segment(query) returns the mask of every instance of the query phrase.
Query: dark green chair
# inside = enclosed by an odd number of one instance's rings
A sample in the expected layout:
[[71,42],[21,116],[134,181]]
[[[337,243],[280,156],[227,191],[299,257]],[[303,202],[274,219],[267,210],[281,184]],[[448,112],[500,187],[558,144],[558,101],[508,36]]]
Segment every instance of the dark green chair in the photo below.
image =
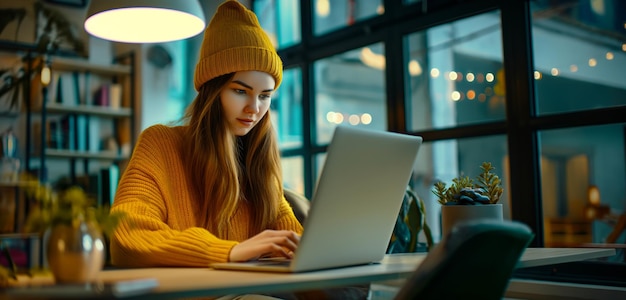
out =
[[482,220],[478,222],[461,223],[457,226],[438,244],[430,251],[424,260],[412,275],[407,280],[396,295],[395,299],[502,299],[507,287],[513,271],[521,256],[534,236],[529,227],[519,222],[503,221],[505,222]]
[[296,217],[301,224],[304,224],[304,221],[308,215],[308,213],[310,206],[310,201],[303,195],[295,191],[288,188],[283,188],[284,194],[287,201],[290,205]]

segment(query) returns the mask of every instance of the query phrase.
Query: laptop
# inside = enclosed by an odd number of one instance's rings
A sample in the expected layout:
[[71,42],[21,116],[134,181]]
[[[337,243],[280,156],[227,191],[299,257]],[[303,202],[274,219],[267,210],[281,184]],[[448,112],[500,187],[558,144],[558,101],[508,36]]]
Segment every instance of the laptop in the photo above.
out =
[[344,126],[337,126],[327,150],[325,162],[313,197],[308,215],[303,224],[304,230],[298,247],[292,259],[272,259],[237,262],[215,263],[210,266],[216,269],[279,272],[289,272],[293,273],[376,263],[383,259],[393,230],[422,140],[421,137],[382,131],[365,130]]

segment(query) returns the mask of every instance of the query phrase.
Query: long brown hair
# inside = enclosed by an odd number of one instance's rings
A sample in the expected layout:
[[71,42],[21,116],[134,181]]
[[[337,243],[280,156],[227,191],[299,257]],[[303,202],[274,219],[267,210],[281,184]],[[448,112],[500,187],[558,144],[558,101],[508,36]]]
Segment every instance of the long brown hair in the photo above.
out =
[[252,219],[250,223],[250,234],[254,235],[269,227],[278,215],[279,204],[283,194],[282,185],[282,173],[277,138],[271,122],[269,111],[247,135],[238,137],[230,132],[226,121],[223,117],[223,110],[220,99],[220,92],[232,80],[234,72],[211,80],[202,85],[197,96],[188,108],[184,118],[189,126],[190,135],[186,141],[188,172],[199,197],[201,210],[196,212],[199,223],[220,238],[227,238],[230,219],[242,201],[246,201],[249,205]]

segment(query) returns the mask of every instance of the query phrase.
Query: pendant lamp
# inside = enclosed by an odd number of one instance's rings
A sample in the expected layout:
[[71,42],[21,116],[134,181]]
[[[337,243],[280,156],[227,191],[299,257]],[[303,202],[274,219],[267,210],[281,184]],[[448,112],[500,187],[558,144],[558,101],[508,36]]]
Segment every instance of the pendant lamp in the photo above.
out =
[[198,0],[91,0],[84,25],[86,31],[93,36],[110,41],[130,43],[158,43],[185,39],[197,35],[205,29],[205,17]]

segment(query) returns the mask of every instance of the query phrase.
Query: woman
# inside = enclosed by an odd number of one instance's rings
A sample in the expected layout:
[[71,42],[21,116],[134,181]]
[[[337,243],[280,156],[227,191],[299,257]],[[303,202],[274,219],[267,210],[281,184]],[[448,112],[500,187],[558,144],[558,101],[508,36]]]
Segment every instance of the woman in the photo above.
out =
[[138,267],[171,266],[206,267],[215,262],[250,260],[264,256],[279,256],[290,257],[297,247],[303,229],[283,196],[279,151],[276,138],[268,112],[272,95],[282,81],[282,63],[268,37],[261,28],[255,15],[236,1],[228,1],[220,6],[206,30],[194,76],[194,82],[198,95],[188,108],[182,126],[169,127],[156,125],[142,131],[126,170],[120,181],[112,210],[125,212],[128,216],[111,238],[111,260],[113,265]]

